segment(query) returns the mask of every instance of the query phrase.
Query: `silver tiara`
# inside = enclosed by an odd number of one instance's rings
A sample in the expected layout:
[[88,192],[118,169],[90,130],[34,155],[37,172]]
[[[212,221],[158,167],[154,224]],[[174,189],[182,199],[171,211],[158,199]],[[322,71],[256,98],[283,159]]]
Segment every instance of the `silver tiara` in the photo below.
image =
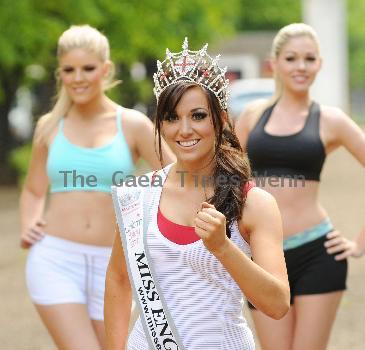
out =
[[161,93],[169,86],[175,84],[181,81],[189,81],[194,82],[214,93],[223,109],[227,111],[228,93],[228,87],[229,81],[224,77],[228,67],[220,68],[218,65],[220,54],[213,59],[207,52],[208,44],[205,44],[202,49],[195,51],[189,50],[187,37],[186,36],[182,46],[183,50],[177,53],[173,53],[166,49],[166,56],[165,60],[161,62],[157,59],[157,72],[153,74],[154,83],[154,87],[153,91],[158,102]]

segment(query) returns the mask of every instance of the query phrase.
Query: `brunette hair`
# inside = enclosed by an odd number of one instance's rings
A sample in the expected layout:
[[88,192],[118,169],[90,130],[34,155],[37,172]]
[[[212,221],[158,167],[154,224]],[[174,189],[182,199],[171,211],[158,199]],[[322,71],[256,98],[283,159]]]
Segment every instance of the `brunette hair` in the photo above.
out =
[[[166,117],[174,113],[177,105],[187,90],[198,86],[206,95],[210,111],[215,132],[215,146],[213,162],[215,163],[214,169],[212,177],[214,189],[214,195],[207,201],[214,205],[216,209],[225,215],[227,222],[227,236],[230,237],[230,227],[233,222],[241,219],[242,213],[246,198],[246,194],[244,190],[246,184],[251,177],[251,172],[248,159],[243,152],[229,117],[223,119],[223,110],[216,96],[210,91],[193,82],[181,81],[182,82],[168,86],[161,94],[158,101],[155,118],[155,129],[158,139],[158,144],[157,151],[162,165],[163,163],[163,158],[161,150],[161,126]],[[220,183],[220,179],[225,179],[224,184]]]

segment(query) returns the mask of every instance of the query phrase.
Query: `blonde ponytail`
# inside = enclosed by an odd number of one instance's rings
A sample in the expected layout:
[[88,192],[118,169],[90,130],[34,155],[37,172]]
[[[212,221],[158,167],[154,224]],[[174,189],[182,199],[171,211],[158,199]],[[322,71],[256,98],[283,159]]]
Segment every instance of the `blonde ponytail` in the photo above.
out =
[[53,131],[57,126],[62,117],[66,115],[72,103],[70,98],[65,88],[61,85],[57,98],[56,102],[53,108],[50,112],[43,116],[39,119],[37,127],[38,131],[36,135],[35,140],[37,142],[48,144],[49,143],[49,139]]

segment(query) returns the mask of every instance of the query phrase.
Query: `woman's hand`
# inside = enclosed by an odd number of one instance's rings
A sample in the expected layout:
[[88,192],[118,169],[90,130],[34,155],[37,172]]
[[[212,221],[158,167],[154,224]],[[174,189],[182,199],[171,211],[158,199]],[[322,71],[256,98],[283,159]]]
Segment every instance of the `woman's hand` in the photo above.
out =
[[197,214],[195,221],[195,231],[202,240],[207,249],[213,254],[217,256],[223,254],[225,249],[228,245],[229,241],[226,235],[226,219],[224,215],[220,212],[216,210],[215,206],[203,201],[201,209]]
[[30,248],[31,246],[43,238],[45,235],[42,228],[46,225],[44,224],[46,224],[44,220],[41,219],[36,222],[34,226],[26,229],[21,233],[21,237],[20,244],[21,248],[26,249]]
[[327,234],[328,241],[325,242],[325,246],[328,254],[335,254],[335,260],[339,261],[351,256],[354,257],[360,257],[364,254],[356,242],[343,237],[339,231],[335,230]]

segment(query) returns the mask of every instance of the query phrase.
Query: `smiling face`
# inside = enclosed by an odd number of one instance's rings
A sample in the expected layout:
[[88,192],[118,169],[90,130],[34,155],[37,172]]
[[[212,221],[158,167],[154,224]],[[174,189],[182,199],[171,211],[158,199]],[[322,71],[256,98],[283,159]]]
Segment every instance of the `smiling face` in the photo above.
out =
[[194,86],[185,91],[175,108],[173,112],[167,113],[163,116],[163,120],[161,126],[161,132],[164,138],[176,156],[179,163],[184,163],[185,165],[202,167],[208,164],[212,160],[215,150],[215,132],[212,120],[212,117],[206,93],[200,87]]
[[96,98],[100,97],[103,93],[103,80],[108,72],[108,65],[106,62],[102,62],[98,55],[87,50],[83,49],[72,49],[72,50],[62,55],[59,60],[60,78],[67,92],[73,103],[78,104],[86,104]]
[[321,60],[316,43],[308,36],[300,36],[291,38],[282,48],[278,55],[273,61],[273,67],[278,78],[281,82],[284,90],[300,93],[306,93],[313,82],[321,66]]

